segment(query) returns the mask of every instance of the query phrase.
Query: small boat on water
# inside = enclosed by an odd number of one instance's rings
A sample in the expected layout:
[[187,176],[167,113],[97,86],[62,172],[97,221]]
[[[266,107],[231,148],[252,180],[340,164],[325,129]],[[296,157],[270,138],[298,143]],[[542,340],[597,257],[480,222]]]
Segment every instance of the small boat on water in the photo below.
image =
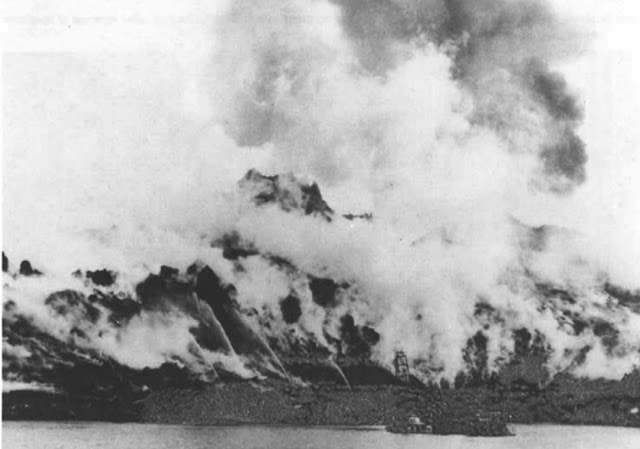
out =
[[405,423],[396,424],[396,423],[390,425],[385,428],[388,432],[394,433],[409,434],[432,434],[432,426],[424,423],[419,418],[415,416],[410,416]]

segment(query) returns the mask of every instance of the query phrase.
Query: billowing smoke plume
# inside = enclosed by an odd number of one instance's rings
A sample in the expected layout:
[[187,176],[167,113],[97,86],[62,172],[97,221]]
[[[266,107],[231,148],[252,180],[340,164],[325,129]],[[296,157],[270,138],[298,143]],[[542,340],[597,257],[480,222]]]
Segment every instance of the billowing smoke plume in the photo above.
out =
[[560,74],[550,69],[548,65],[576,50],[579,33],[561,24],[541,1],[510,2],[489,0],[480,2],[434,0],[412,1],[336,1],[334,7],[317,1],[303,5],[267,3],[259,7],[235,3],[223,36],[240,54],[224,49],[216,63],[226,62],[232,88],[224,82],[219,87],[230,94],[229,131],[240,145],[260,145],[272,141],[281,151],[280,157],[294,157],[293,168],[300,168],[300,152],[308,153],[305,169],[332,182],[349,170],[364,170],[368,172],[404,155],[395,147],[400,143],[389,140],[398,126],[426,128],[410,137],[427,154],[428,129],[445,118],[439,108],[452,108],[470,124],[490,129],[502,138],[505,151],[538,155],[537,172],[527,174],[538,187],[564,193],[585,180],[585,145],[575,131],[582,119],[582,107]]
[[[390,1],[381,2],[369,1],[340,2],[346,32],[352,40],[362,66],[371,72],[386,73],[413,55],[406,45],[436,41],[443,47],[449,45],[453,62],[452,75],[472,93],[474,100],[473,121],[492,128],[511,141],[511,151],[531,151],[540,155],[542,172],[547,176],[544,186],[557,191],[566,191],[584,181],[586,156],[583,142],[574,131],[583,116],[580,105],[570,91],[561,75],[550,70],[547,63],[572,50],[578,37],[577,32],[561,25],[542,1],[492,1],[438,0],[418,2]],[[516,137],[524,135],[535,140],[528,143]]]
[[[6,289],[19,312],[48,333],[134,368],[155,367],[172,360],[195,372],[234,371],[238,376],[288,375],[286,366],[295,358],[314,358],[330,364],[335,357],[367,358],[389,366],[395,349],[405,349],[417,373],[424,378],[450,378],[467,369],[495,371],[523,351],[543,352],[549,372],[568,370],[579,375],[619,377],[640,364],[638,297],[630,290],[617,287],[584,247],[589,245],[576,233],[554,226],[532,227],[513,213],[535,195],[567,195],[585,181],[586,147],[577,131],[582,119],[582,105],[553,64],[575,53],[581,38],[540,1],[386,0],[336,1],[236,0],[219,20],[206,85],[216,126],[201,140],[187,136],[196,148],[175,158],[181,177],[174,179],[152,158],[143,177],[165,201],[156,209],[143,201],[116,202],[113,227],[76,231],[64,239],[57,261],[38,260],[43,276],[23,278],[11,269]],[[117,274],[117,284],[101,294],[127,297],[136,305],[124,320],[111,320],[114,306],[88,298],[103,289],[93,276],[72,277],[75,269],[107,268]],[[80,293],[61,302],[48,299],[67,288]],[[79,315],[81,303],[101,311],[98,317]],[[3,350],[24,355],[18,345]]]

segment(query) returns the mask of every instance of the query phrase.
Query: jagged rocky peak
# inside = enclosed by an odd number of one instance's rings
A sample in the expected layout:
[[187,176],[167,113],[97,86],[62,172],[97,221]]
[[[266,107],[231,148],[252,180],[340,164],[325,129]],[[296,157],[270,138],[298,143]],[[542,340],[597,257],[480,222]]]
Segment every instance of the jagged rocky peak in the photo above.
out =
[[323,199],[317,183],[305,183],[292,174],[287,174],[267,176],[253,169],[248,171],[239,184],[241,190],[250,196],[256,205],[273,204],[278,204],[283,210],[288,211],[298,210],[303,211],[305,215],[318,215],[328,221],[332,220],[334,212]]
[[25,276],[41,276],[43,273],[37,269],[34,269],[31,264],[28,260],[23,260],[20,265],[19,270],[19,274]]

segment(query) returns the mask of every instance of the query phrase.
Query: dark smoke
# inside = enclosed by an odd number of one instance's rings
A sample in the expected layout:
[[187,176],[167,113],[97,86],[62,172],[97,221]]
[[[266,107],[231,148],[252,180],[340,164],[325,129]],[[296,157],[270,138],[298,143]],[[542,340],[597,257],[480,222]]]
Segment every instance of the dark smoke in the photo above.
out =
[[555,119],[560,121],[579,122],[583,116],[583,110],[576,97],[569,92],[567,84],[565,80],[561,75],[551,72],[547,66],[538,60],[531,60],[528,66],[527,72],[531,89],[538,95],[540,101],[545,107],[549,114]]
[[363,69],[374,75],[382,75],[409,57],[412,46],[419,46],[431,41],[445,48],[451,47],[453,62],[452,75],[473,93],[476,102],[475,122],[505,132],[507,139],[512,134],[537,126],[526,116],[527,104],[514,108],[515,104],[522,103],[522,93],[526,94],[530,103],[538,105],[544,124],[543,137],[537,148],[543,174],[548,178],[544,186],[553,192],[564,193],[585,181],[585,166],[587,159],[584,142],[577,136],[576,130],[582,119],[582,109],[576,97],[571,93],[563,76],[549,68],[548,64],[572,51],[578,33],[559,21],[545,2],[537,0],[506,1],[502,0],[430,0],[411,2],[388,0],[336,0],[342,10],[343,26],[351,41]]
[[[402,61],[404,56],[409,56],[408,52],[403,55],[399,53],[398,42],[408,41],[416,38],[421,34],[423,25],[430,26],[430,21],[435,17],[431,15],[420,20],[418,12],[425,13],[431,9],[409,4],[404,4],[390,0],[379,1],[375,0],[338,0],[334,3],[339,4],[342,10],[342,24],[347,35],[351,38],[353,46],[363,68],[368,71],[375,74],[382,74]],[[436,4],[430,6],[438,8]],[[436,2],[423,2],[431,4]]]
[[[544,170],[548,175],[563,178],[573,184],[581,184],[586,180],[585,166],[587,159],[584,142],[576,133],[576,129],[581,123],[583,116],[583,110],[576,96],[571,94],[565,80],[560,74],[550,71],[546,64],[538,60],[532,60],[527,65],[525,73],[527,84],[554,124],[549,128],[557,131],[551,131],[550,143],[544,147],[540,154]],[[570,190],[570,186],[555,183],[551,188],[557,191]]]
[[[564,180],[579,184],[585,181],[586,177],[585,166],[587,159],[584,142],[578,137],[569,126],[560,131],[553,142],[544,148],[540,154],[545,172],[550,175],[559,177]],[[562,193],[571,189],[571,186],[563,183],[557,183],[552,186],[552,190]]]

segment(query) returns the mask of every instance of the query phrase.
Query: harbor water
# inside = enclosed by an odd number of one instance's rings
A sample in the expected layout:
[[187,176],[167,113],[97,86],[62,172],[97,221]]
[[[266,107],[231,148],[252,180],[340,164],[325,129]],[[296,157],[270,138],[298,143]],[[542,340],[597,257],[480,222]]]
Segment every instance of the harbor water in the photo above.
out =
[[601,448],[622,449],[640,449],[640,429],[628,428],[584,426],[528,425],[510,425],[516,436],[498,438],[426,435],[401,435],[385,432],[382,428],[304,427],[252,426],[228,427],[184,426],[168,425],[67,422],[4,422],[2,426],[2,447],[6,449],[142,449],[146,448],[161,449],[330,449],[346,448],[423,449],[430,448],[445,449],[462,448],[495,449],[503,448],[536,449],[556,448],[567,449]]

